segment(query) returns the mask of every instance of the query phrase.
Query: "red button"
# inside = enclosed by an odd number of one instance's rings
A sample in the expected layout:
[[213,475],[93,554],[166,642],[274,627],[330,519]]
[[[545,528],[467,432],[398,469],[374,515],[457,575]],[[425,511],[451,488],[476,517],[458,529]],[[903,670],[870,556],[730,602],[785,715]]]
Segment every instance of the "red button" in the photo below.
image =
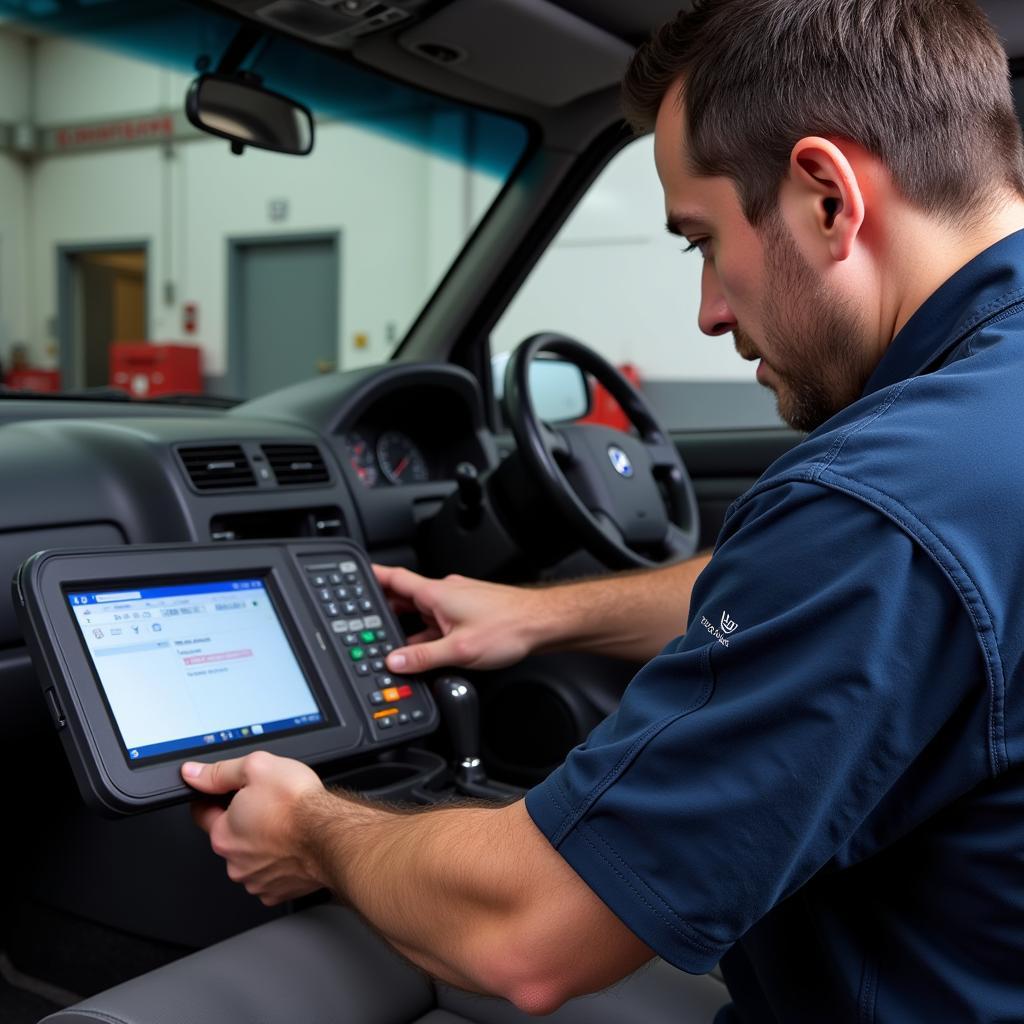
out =
[[398,697],[401,699],[408,698],[413,696],[413,688],[409,685],[403,685],[397,688]]

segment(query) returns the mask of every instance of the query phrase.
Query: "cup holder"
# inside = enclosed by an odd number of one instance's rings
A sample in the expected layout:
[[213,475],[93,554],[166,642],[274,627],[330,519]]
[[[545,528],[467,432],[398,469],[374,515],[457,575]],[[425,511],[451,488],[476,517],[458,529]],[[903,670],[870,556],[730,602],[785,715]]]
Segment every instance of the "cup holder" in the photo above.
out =
[[424,802],[417,794],[425,792],[446,770],[446,762],[438,755],[423,750],[410,749],[400,752],[401,760],[383,761],[364,765],[325,779],[328,785],[339,786],[373,800],[390,800]]
[[418,776],[419,770],[412,764],[401,762],[395,763],[365,766],[350,775],[348,779],[350,788],[355,788],[361,791],[372,791],[406,783]]

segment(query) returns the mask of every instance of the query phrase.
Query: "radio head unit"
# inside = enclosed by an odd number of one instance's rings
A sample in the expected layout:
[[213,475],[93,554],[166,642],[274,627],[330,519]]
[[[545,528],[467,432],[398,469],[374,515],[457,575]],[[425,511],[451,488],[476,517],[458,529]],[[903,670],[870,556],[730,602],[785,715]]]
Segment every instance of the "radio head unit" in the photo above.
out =
[[214,760],[263,749],[314,764],[338,760],[407,741],[434,730],[438,715],[427,687],[419,680],[389,676],[384,657],[403,638],[363,552],[350,542],[332,541],[156,546],[37,553],[20,568],[14,582],[15,599],[44,696],[86,802],[105,813],[124,814],[186,800],[195,795],[179,778],[179,765],[184,759]]

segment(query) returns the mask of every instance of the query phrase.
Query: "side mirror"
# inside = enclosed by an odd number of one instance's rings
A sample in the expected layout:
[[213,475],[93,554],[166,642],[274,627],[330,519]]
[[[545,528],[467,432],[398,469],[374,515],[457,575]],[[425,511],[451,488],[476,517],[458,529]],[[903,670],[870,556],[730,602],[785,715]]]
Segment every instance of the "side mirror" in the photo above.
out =
[[[531,363],[529,373],[530,394],[539,419],[549,422],[574,421],[586,415],[590,410],[591,399],[589,386],[584,372],[574,364],[558,359],[540,356]],[[492,358],[492,377],[495,395],[499,401],[503,398],[505,369],[510,353],[503,353]]]
[[312,113],[305,106],[285,96],[265,89],[256,77],[204,74],[193,81],[186,97],[186,115],[193,125],[203,131],[230,141],[233,153],[240,154],[246,145],[292,155],[306,155],[312,150],[314,134]]

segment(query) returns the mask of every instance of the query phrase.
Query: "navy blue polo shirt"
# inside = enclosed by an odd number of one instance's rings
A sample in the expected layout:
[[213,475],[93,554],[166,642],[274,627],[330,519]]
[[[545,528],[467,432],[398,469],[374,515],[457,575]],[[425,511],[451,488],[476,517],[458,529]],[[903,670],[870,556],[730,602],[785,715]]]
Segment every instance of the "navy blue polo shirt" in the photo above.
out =
[[1024,718],[1020,696],[1024,666],[1024,232],[1010,236],[978,256],[937,291],[894,339],[858,401],[828,421],[779,461],[730,509],[711,561],[694,586],[686,632],[636,675],[615,712],[527,800],[528,812],[556,849],[621,920],[666,960],[691,973],[706,972],[720,962],[734,1002],[722,1022],[1024,1021]]

